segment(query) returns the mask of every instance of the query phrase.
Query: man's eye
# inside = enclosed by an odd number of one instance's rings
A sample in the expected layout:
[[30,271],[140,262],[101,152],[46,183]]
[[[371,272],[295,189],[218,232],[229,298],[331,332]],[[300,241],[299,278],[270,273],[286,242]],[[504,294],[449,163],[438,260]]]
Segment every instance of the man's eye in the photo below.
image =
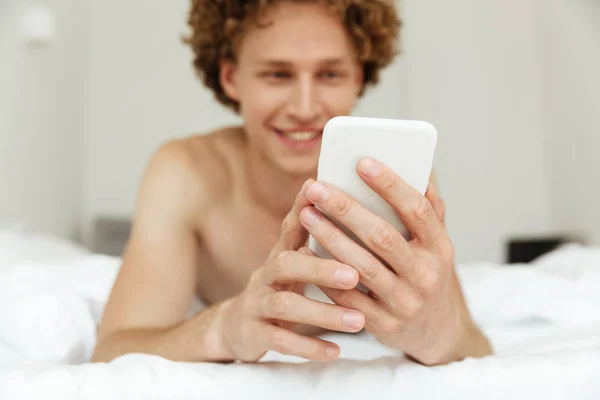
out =
[[291,73],[284,71],[274,71],[270,72],[267,72],[263,74],[264,77],[277,80],[282,80],[287,79],[291,77]]
[[322,79],[329,80],[333,80],[338,78],[342,75],[339,72],[335,71],[324,71],[320,74]]

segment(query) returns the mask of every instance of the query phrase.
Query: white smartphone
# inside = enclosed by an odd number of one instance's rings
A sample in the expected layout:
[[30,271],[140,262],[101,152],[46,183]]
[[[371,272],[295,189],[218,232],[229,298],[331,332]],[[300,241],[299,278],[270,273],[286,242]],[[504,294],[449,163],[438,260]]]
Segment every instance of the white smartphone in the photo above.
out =
[[[357,172],[357,164],[363,157],[370,157],[386,165],[396,172],[401,178],[423,195],[426,193],[432,168],[438,137],[436,128],[428,122],[356,117],[335,117],[328,122],[324,129],[318,168],[318,180],[334,185],[350,195],[363,206],[391,224],[408,239],[409,234],[395,211],[361,179]],[[309,246],[321,258],[333,258],[313,237],[310,237]],[[357,237],[336,221],[332,219],[342,230],[363,247],[370,251]]]

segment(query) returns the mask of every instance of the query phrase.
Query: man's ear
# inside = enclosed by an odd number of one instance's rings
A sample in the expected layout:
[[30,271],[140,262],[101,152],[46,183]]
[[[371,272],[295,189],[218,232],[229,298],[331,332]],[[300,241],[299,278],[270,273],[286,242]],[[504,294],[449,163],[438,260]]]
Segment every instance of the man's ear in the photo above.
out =
[[227,59],[220,62],[219,77],[220,83],[225,93],[231,100],[235,101],[239,101],[238,95],[237,78],[237,65],[231,60]]
[[364,68],[361,62],[357,66],[356,81],[356,85],[358,89],[358,93],[362,92],[364,88]]

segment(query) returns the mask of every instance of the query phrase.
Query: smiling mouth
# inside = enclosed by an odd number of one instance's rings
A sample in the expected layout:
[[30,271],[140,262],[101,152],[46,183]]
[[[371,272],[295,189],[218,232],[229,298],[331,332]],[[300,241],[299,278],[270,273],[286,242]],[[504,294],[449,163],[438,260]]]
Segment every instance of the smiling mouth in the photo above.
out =
[[313,140],[319,138],[322,134],[322,130],[318,130],[296,131],[283,131],[275,129],[275,131],[278,135],[294,141],[301,142],[305,142]]

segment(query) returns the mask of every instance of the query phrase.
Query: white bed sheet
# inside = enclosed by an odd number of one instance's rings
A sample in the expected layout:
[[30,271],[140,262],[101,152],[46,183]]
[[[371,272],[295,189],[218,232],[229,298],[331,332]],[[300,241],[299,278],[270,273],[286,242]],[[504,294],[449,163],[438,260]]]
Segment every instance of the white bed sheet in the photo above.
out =
[[0,398],[55,398],[59,399],[86,398],[251,398],[270,399],[341,398],[391,398],[532,399],[600,399],[600,292],[596,289],[600,281],[600,250],[571,246],[546,257],[529,267],[504,267],[491,264],[462,265],[459,270],[469,305],[475,318],[491,339],[497,355],[480,359],[471,359],[435,368],[423,367],[382,346],[367,334],[353,335],[328,334],[342,347],[342,360],[326,363],[311,363],[269,352],[260,365],[223,365],[204,363],[174,363],[158,357],[134,354],[121,357],[108,364],[88,364],[96,338],[96,326],[121,260],[116,258],[78,253],[68,260],[49,262],[30,261],[29,257],[0,266]]

